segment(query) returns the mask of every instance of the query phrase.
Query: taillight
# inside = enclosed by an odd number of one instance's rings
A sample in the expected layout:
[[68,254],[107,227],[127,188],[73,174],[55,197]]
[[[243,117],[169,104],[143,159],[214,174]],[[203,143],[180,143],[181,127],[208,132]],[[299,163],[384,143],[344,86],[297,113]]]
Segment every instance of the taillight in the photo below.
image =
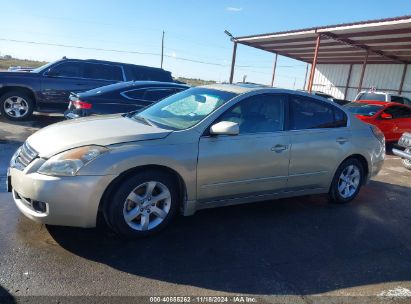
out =
[[370,127],[374,135],[381,143],[385,144],[385,137],[383,133],[377,126],[373,125],[370,124]]
[[73,101],[73,106],[77,109],[90,109],[92,108],[92,104],[91,103],[83,102],[85,101],[75,100],[77,101]]

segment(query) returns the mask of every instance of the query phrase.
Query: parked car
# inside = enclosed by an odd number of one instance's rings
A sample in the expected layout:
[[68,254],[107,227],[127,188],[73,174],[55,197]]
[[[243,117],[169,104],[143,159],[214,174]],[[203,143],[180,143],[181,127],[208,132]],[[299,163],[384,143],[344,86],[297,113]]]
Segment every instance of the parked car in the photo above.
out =
[[346,105],[347,110],[355,114],[360,119],[365,122],[375,125],[383,132],[387,142],[397,142],[404,132],[411,132],[411,107],[392,102],[378,101],[362,101],[358,102],[353,102]]
[[385,154],[384,135],[374,126],[365,124],[339,106],[320,98],[300,92],[269,88],[247,88],[235,85],[211,85],[192,88],[166,98],[136,114],[108,115],[61,122],[43,129],[29,137],[13,156],[10,163],[10,181],[15,203],[23,214],[38,222],[54,225],[93,227],[100,211],[111,228],[120,234],[137,237],[149,235],[166,227],[177,212],[182,211],[184,215],[191,215],[200,209],[296,196],[328,193],[334,203],[347,203],[355,198],[364,184],[382,168]]
[[50,63],[29,72],[0,72],[0,113],[7,119],[18,121],[24,120],[30,117],[34,110],[41,112],[64,112],[67,108],[70,93],[84,91],[110,84],[122,81],[139,80],[151,80],[167,82],[173,82],[170,72],[156,68],[106,61],[92,60],[63,59],[55,62]]
[[107,114],[122,113],[139,110],[152,104],[166,97],[189,88],[189,86],[170,82],[136,81],[118,83],[98,88],[81,93],[72,93],[70,97],[70,101],[68,109],[65,113],[65,117],[69,119],[99,114]]
[[405,150],[401,150],[394,148],[392,150],[394,154],[401,157],[402,159],[402,163],[405,168],[409,170],[411,170],[411,133],[405,133],[403,134],[398,142],[399,146],[403,147],[404,149]]
[[8,68],[8,71],[13,72],[30,72],[35,69],[32,67],[16,66],[12,67],[14,66]]
[[[344,99],[340,99],[333,97],[333,96],[323,92],[319,91],[312,91],[311,94],[317,96],[321,97],[336,103],[340,105],[344,105],[349,103],[350,101]],[[304,92],[307,92],[308,94],[308,91],[301,90]]]
[[394,102],[403,104],[411,106],[411,100],[408,98],[404,96],[398,94],[394,94],[386,92],[378,91],[362,91],[356,96],[355,101],[377,101],[390,102]]

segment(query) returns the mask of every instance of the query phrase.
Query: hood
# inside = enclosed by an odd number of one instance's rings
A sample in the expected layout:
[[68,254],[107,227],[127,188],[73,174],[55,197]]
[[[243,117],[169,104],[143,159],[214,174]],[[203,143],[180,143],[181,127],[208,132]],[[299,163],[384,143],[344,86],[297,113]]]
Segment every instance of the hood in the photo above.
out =
[[54,124],[40,130],[29,137],[27,141],[30,146],[39,153],[39,156],[47,158],[57,153],[73,148],[86,145],[107,145],[127,142],[158,139],[164,138],[173,131],[171,131],[147,125],[129,118],[123,117],[120,115],[112,115],[108,116],[103,116],[70,120]]
[[5,72],[0,72],[0,78],[6,77],[7,78],[19,78],[23,77],[30,78],[34,78],[39,77],[39,73],[25,72],[13,71],[15,72],[7,71],[8,72],[4,71]]

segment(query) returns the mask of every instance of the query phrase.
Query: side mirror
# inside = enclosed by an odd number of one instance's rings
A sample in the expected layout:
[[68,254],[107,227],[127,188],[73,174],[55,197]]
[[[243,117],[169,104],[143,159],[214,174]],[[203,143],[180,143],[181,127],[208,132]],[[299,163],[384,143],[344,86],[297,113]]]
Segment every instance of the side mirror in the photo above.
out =
[[210,130],[210,134],[215,135],[238,135],[239,133],[239,127],[238,123],[227,121],[222,121],[220,122],[215,124],[211,126]]
[[386,113],[382,113],[380,117],[382,118],[380,119],[383,119],[388,120],[393,118],[394,117],[390,114]]

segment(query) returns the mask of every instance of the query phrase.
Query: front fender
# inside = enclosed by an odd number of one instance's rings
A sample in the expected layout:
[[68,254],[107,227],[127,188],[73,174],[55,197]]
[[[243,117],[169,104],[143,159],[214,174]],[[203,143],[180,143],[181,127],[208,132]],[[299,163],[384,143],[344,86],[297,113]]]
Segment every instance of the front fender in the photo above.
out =
[[187,199],[196,199],[196,174],[198,147],[197,143],[161,144],[149,140],[139,144],[128,144],[117,147],[112,147],[109,153],[103,155],[94,161],[82,168],[78,173],[80,175],[119,175],[124,172],[131,169],[142,166],[153,165],[163,166],[171,169],[175,171],[182,177],[187,189]]

